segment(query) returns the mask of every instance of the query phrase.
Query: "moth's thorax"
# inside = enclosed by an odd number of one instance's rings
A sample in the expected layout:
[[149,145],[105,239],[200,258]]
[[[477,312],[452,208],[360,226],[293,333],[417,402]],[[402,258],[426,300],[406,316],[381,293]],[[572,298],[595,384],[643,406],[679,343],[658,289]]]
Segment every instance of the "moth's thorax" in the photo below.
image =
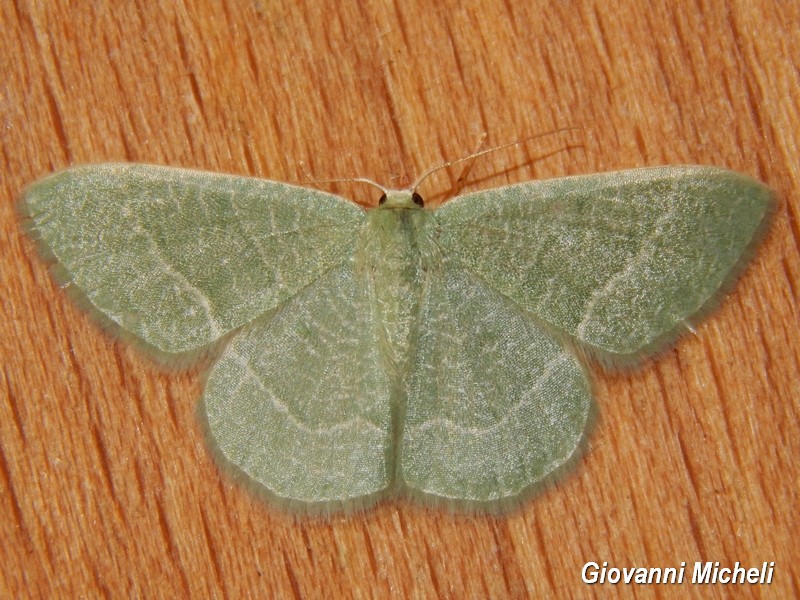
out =
[[366,221],[359,240],[357,252],[357,265],[368,281],[371,297],[381,329],[379,333],[383,348],[383,354],[392,367],[402,372],[405,368],[416,332],[420,302],[428,274],[440,260],[434,240],[436,233],[435,221],[432,213],[415,204],[411,191],[395,191],[387,193],[380,206],[368,212]]

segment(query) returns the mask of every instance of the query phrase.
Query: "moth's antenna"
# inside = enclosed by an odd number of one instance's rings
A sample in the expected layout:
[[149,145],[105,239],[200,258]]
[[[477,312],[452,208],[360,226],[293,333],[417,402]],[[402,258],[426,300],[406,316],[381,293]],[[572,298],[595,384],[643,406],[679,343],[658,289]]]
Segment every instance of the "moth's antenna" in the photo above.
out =
[[[468,162],[451,188],[449,196],[451,197],[455,196],[468,176],[475,163],[474,161]],[[476,147],[470,155],[474,158],[479,151],[487,136],[485,131],[481,136],[481,137]]]
[[300,184],[307,184],[311,185],[329,183],[363,183],[376,188],[384,194],[387,194],[387,189],[375,182],[366,178],[345,178],[323,179],[315,179],[311,173],[306,168],[305,164],[301,160],[300,165],[303,172],[308,179],[300,182]]
[[545,133],[531,136],[512,142],[489,148],[471,154],[458,159],[446,162],[425,171],[414,183],[410,189],[414,193],[424,180],[433,173],[444,168],[469,160],[473,160],[484,155],[513,146],[544,137],[567,131],[582,129],[579,127],[564,127]]
[[336,178],[332,179],[315,179],[302,181],[301,184],[313,184],[336,183],[361,183],[366,184],[378,189],[384,194],[388,194],[388,189],[369,179],[365,178]]

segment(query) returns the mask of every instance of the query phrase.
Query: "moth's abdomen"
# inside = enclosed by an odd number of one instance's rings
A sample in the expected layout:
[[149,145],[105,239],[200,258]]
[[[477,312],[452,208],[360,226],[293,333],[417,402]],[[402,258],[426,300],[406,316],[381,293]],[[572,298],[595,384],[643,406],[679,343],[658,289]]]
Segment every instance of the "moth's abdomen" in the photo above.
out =
[[358,248],[357,263],[369,282],[371,298],[374,305],[381,348],[387,366],[399,383],[405,378],[409,359],[418,332],[419,310],[426,279],[426,274],[440,260],[431,239],[431,229],[433,222],[429,213],[420,209],[376,209],[369,213]]

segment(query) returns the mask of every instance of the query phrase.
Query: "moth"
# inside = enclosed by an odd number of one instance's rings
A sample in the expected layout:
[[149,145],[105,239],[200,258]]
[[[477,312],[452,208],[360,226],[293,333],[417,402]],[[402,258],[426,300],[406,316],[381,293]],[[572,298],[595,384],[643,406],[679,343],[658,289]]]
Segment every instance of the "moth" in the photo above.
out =
[[99,164],[74,167],[39,181],[25,191],[23,205],[31,230],[62,281],[101,316],[157,354],[192,358],[217,347],[218,358],[210,369],[202,401],[212,443],[223,463],[232,466],[276,503],[308,511],[333,511],[365,506],[390,494],[477,511],[515,505],[573,456],[585,431],[591,396],[583,358],[609,365],[629,364],[665,347],[725,291],[765,229],[774,200],[770,190],[753,179],[721,168],[690,166],[651,168],[529,182],[462,195],[430,211],[416,190],[384,190],[377,208],[368,210],[333,194],[274,181],[139,164]]

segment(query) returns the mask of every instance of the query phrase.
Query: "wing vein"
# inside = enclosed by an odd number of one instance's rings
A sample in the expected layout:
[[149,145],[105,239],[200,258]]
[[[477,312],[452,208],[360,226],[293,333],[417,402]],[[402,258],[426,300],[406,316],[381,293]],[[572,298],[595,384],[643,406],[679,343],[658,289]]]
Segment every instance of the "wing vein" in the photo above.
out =
[[381,433],[383,430],[371,422],[358,415],[339,422],[332,426],[327,428],[320,427],[312,428],[296,418],[286,403],[281,401],[275,393],[264,385],[263,381],[254,370],[247,359],[238,352],[232,351],[231,356],[240,366],[244,371],[246,376],[251,379],[262,392],[276,411],[285,415],[286,419],[299,430],[311,434],[322,435],[334,433],[341,430],[360,429],[364,428]]
[[183,287],[187,292],[193,296],[200,307],[206,314],[211,332],[216,337],[220,337],[224,332],[217,320],[213,316],[211,302],[201,289],[191,283],[180,271],[173,267],[164,255],[152,234],[143,227],[137,213],[136,218],[136,225],[138,230],[144,237],[147,241],[151,251],[152,256],[163,266],[167,275],[172,277],[175,282]]
[[409,433],[418,434],[438,426],[442,426],[454,432],[482,435],[495,432],[505,426],[518,411],[532,402],[534,392],[541,389],[549,377],[560,364],[571,361],[571,357],[563,352],[544,364],[541,376],[537,380],[537,384],[529,390],[523,399],[509,407],[504,417],[487,427],[465,427],[446,417],[439,417],[428,420],[418,426],[409,429]]

